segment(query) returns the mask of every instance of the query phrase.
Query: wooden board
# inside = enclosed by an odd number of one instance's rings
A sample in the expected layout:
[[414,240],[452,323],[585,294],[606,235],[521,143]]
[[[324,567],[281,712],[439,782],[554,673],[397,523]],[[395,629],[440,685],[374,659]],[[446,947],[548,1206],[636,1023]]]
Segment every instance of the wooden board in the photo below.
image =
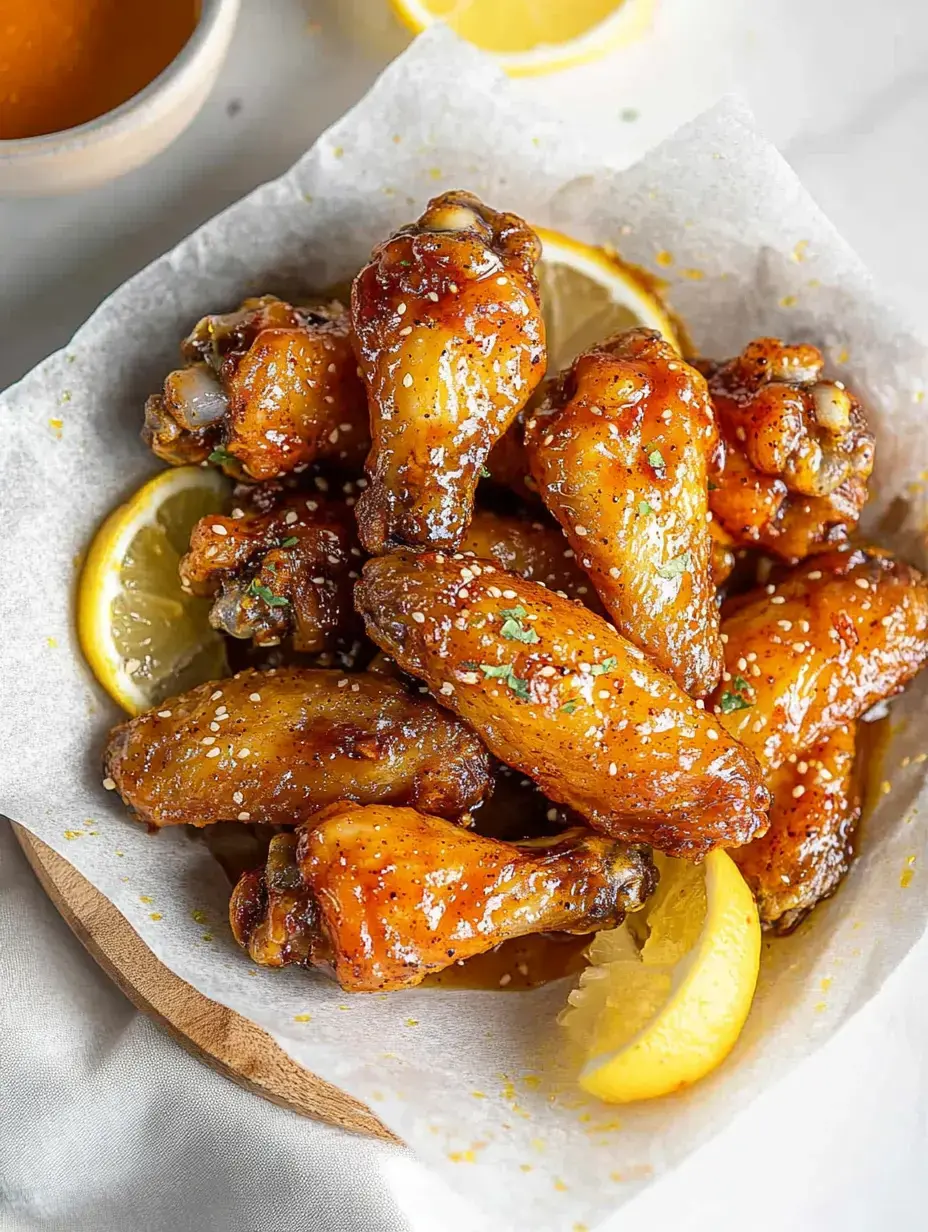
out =
[[261,1097],[301,1114],[342,1128],[398,1142],[365,1105],[299,1066],[278,1047],[268,1034],[238,1014],[206,998],[167,969],[148,948],[121,913],[74,868],[24,828],[14,825],[15,835],[45,891],[84,947],[137,1008],[148,1014],[170,1033],[184,1048],[206,1064]]

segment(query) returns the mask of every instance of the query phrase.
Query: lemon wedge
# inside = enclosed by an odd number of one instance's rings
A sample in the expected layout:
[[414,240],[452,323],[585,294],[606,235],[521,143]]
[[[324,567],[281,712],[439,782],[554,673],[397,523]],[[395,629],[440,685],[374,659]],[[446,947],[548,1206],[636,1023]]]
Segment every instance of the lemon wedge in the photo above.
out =
[[537,267],[546,327],[549,373],[559,370],[584,350],[614,333],[641,325],[657,330],[680,352],[681,348],[671,315],[655,289],[649,285],[646,276],[621,260],[617,255],[572,239],[555,231],[533,227],[543,244],[543,256]]
[[210,600],[184,594],[179,583],[178,562],[187,549],[191,529],[198,518],[221,509],[231,489],[227,480],[215,469],[189,466],[163,471],[146,483],[129,501],[114,510],[99,529],[88,552],[79,583],[77,607],[78,633],[82,651],[96,678],[118,704],[134,715],[164,698],[226,673],[224,641],[209,625]]
[[586,1059],[578,1078],[583,1089],[608,1102],[624,1103],[662,1096],[692,1084],[717,1067],[732,1049],[747,1019],[756,985],[762,936],[754,900],[736,865],[724,851],[716,850],[700,866],[656,855],[661,875],[659,888],[644,910],[629,918],[621,928],[597,934],[589,949],[590,965],[582,974],[558,1020]]
[[589,62],[618,47],[634,41],[649,28],[654,0],[502,0],[403,0],[392,0],[395,13],[415,34],[442,20],[463,38],[496,57],[503,68],[512,75],[538,74]]

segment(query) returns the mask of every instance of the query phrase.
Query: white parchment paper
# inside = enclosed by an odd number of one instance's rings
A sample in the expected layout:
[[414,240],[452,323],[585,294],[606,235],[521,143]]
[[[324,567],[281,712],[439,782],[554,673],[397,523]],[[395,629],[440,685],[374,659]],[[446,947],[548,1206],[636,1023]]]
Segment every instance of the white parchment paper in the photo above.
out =
[[104,515],[157,467],[138,439],[143,401],[176,362],[178,340],[201,314],[232,308],[244,293],[312,291],[354,273],[376,240],[416,215],[430,194],[464,186],[534,222],[608,245],[667,279],[669,298],[703,353],[728,356],[759,332],[818,342],[869,406],[878,435],[878,466],[870,522],[883,540],[923,564],[926,350],[877,297],[858,261],[737,104],[724,105],[687,127],[631,170],[617,172],[611,153],[531,109],[489,62],[439,29],[420,39],[291,171],[213,220],[106,300],[71,342],[0,399],[0,528],[0,808],[67,858],[118,907],[161,960],[197,989],[269,1029],[294,1059],[358,1097],[451,1182],[496,1213],[499,1224],[534,1230],[588,1228],[700,1144],[766,1085],[814,1050],[872,995],[924,929],[928,908],[923,869],[928,813],[923,796],[928,733],[924,681],[893,706],[893,736],[859,860],[840,893],[791,938],[767,944],[760,987],[747,1028],[729,1063],[695,1090],[646,1105],[612,1110],[548,1088],[548,1056],[557,1043],[555,1016],[567,993],[563,984],[511,995],[434,989],[354,998],[307,972],[257,970],[234,944],[226,923],[228,884],[205,847],[178,829],[150,837],[100,785],[99,757],[107,729],[119,716],[84,668],[74,635],[73,606],[77,559]]

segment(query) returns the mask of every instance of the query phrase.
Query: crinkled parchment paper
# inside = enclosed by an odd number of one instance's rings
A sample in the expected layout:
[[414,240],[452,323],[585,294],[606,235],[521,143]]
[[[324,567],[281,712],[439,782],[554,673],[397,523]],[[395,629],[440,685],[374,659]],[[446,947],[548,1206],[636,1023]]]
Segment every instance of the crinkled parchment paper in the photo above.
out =
[[156,468],[139,439],[142,403],[176,359],[178,340],[202,313],[231,309],[244,293],[320,289],[355,272],[377,239],[414,216],[432,193],[464,186],[534,222],[605,244],[667,279],[670,299],[702,352],[726,356],[761,332],[817,341],[872,409],[879,459],[870,526],[918,562],[923,554],[921,477],[928,468],[924,345],[880,302],[860,264],[741,109],[726,104],[687,127],[629,171],[614,170],[609,153],[524,104],[488,61],[439,30],[419,40],[291,171],[213,220],[111,296],[73,340],[0,399],[3,482],[0,488],[0,807],[70,861],[118,907],[160,959],[197,989],[269,1029],[295,1060],[364,1101],[425,1160],[506,1223],[535,1231],[591,1226],[711,1135],[759,1090],[815,1049],[870,997],[922,932],[928,910],[922,863],[928,821],[921,750],[928,748],[922,686],[892,706],[893,736],[860,858],[841,892],[791,938],[768,944],[757,1001],[735,1055],[715,1076],[687,1093],[643,1106],[611,1109],[565,1094],[550,1099],[545,1054],[558,1041],[555,1016],[567,993],[563,984],[517,994],[434,989],[352,998],[311,973],[258,971],[234,944],[225,923],[228,885],[203,845],[178,829],[150,837],[100,785],[99,756],[107,728],[119,717],[82,664],[74,633],[73,602],[77,559],[104,515]]

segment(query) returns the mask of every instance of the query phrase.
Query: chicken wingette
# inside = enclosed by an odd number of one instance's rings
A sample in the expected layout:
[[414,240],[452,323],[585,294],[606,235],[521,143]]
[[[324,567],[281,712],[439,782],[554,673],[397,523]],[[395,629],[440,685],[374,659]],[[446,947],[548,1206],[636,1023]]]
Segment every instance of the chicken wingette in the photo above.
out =
[[107,785],[112,784],[140,820],[156,827],[184,823],[200,826],[231,820],[293,825],[334,800],[407,804],[447,817],[457,817],[478,803],[491,788],[490,758],[477,736],[447,711],[392,678],[290,667],[263,672],[247,670],[230,679],[203,685],[113,729],[103,758]]
[[768,796],[755,759],[726,734],[715,717],[701,708],[639,650],[596,614],[548,590],[471,557],[403,552],[368,561],[354,595],[370,638],[404,670],[425,681],[436,698],[463,718],[500,760],[532,778],[552,801],[569,806],[602,832],[631,841],[646,842],[673,855],[699,857],[719,845],[734,846],[765,830]]

